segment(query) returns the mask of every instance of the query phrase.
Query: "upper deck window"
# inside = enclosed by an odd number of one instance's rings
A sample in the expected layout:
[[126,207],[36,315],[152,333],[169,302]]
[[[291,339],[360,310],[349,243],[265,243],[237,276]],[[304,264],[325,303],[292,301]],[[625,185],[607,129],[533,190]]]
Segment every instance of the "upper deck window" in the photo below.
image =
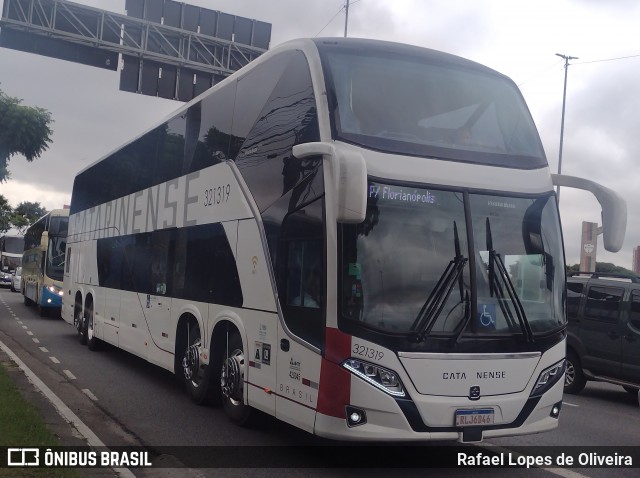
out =
[[332,126],[334,138],[384,152],[525,169],[543,168],[547,163],[535,126],[523,99],[515,84],[503,75],[474,63],[453,56],[400,45],[377,43],[356,44],[358,48],[341,45],[331,45],[318,42],[329,96]]

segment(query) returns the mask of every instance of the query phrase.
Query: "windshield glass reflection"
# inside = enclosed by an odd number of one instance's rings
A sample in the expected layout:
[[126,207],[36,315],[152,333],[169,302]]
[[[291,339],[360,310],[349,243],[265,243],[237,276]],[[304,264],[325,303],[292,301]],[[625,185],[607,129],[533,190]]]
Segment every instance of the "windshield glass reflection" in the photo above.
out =
[[[341,315],[343,319],[388,333],[411,334],[421,340],[430,335],[505,335],[522,334],[530,341],[533,335],[555,331],[565,323],[562,299],[564,276],[563,252],[555,197],[551,195],[539,198],[509,198],[371,182],[370,186],[366,219],[362,224],[341,226]],[[468,227],[472,228],[473,244],[467,241]],[[470,220],[468,225],[465,213],[467,207]],[[471,294],[473,281],[476,294]],[[474,268],[472,275],[467,263]]]

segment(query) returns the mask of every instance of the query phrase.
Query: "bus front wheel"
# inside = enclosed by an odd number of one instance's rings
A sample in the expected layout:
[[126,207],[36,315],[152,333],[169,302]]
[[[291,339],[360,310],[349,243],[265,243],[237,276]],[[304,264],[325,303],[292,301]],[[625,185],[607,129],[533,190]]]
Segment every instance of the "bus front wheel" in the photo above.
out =
[[237,333],[233,333],[228,336],[227,344],[222,349],[221,360],[219,361],[220,369],[220,382],[221,386],[223,410],[230,420],[238,425],[243,426],[248,425],[252,416],[252,409],[244,403],[245,356],[244,355],[241,337]]

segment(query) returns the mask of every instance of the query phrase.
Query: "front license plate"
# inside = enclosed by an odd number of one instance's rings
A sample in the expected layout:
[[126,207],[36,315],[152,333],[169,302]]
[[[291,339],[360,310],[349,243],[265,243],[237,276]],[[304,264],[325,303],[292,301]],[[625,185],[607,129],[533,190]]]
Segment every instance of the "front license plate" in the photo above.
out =
[[457,409],[455,415],[455,424],[457,427],[490,425],[494,423],[494,409],[486,408],[488,409]]

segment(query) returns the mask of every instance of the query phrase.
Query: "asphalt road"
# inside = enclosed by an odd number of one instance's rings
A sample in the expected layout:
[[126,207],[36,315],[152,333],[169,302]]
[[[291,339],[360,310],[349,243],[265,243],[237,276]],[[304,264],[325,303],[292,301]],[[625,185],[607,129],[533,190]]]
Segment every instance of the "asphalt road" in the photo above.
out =
[[[221,410],[192,404],[172,374],[124,352],[107,346],[95,353],[80,345],[72,327],[57,317],[40,318],[35,309],[26,307],[20,294],[0,288],[0,340],[48,385],[107,446],[143,446],[172,463],[189,462],[189,446],[210,446],[215,448],[200,449],[234,462],[261,463],[260,458],[265,446],[279,446],[277,466],[288,466],[287,453],[293,454],[290,465],[298,468],[285,470],[288,476],[450,476],[454,477],[493,476],[550,476],[579,477],[638,476],[638,469],[581,468],[577,469],[549,468],[468,469],[463,467],[441,470],[412,468],[402,469],[398,460],[408,454],[419,454],[427,465],[438,449],[431,445],[445,444],[476,453],[491,449],[504,454],[518,446],[554,447],[629,446],[640,447],[640,409],[636,398],[617,386],[590,382],[580,395],[565,397],[558,429],[543,434],[497,439],[472,447],[448,443],[424,443],[417,447],[390,447],[377,448],[343,444],[358,465],[366,464],[368,455],[381,467],[388,456],[388,465],[384,468],[336,469],[304,468],[316,459],[326,445],[336,443],[320,439],[269,417],[261,416],[251,428],[239,428],[228,421]],[[161,470],[167,476],[183,476],[188,473],[199,476],[283,476],[282,468],[249,469],[240,467],[223,469],[173,470]],[[159,476],[142,470],[131,469],[136,476]]]

